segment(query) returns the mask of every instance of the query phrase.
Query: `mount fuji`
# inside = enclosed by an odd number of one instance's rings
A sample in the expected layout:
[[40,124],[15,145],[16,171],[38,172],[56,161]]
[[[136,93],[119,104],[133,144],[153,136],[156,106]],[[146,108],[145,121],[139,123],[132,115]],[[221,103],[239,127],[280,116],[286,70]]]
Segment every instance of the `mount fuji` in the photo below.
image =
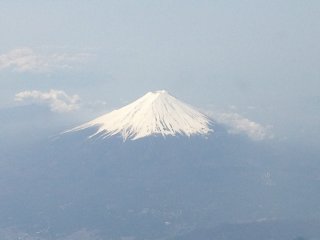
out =
[[132,103],[119,109],[106,114],[80,126],[72,129],[66,132],[73,132],[93,128],[97,128],[98,129],[90,138],[98,136],[104,138],[116,135],[120,135],[124,141],[129,139],[134,140],[149,136],[157,135],[168,136],[183,135],[187,136],[198,135],[207,135],[213,132],[212,126],[213,122],[210,118],[193,107],[182,102],[169,94],[164,90],[161,91],[149,92]]
[[[1,156],[0,181],[1,192],[0,211],[0,228],[6,228],[6,234],[11,234],[12,229],[18,229],[32,237],[22,239],[57,240],[101,240],[106,239],[125,240],[161,240],[219,239],[232,240],[259,239],[292,240],[297,236],[312,233],[316,237],[320,236],[320,223],[311,219],[320,219],[320,212],[316,211],[320,194],[318,190],[319,168],[312,156],[295,154],[293,158],[292,149],[280,148],[267,141],[255,141],[244,135],[230,134],[225,127],[195,108],[175,98],[165,91],[157,91],[148,93],[132,103],[49,139],[28,144],[25,148],[15,149]],[[6,238],[0,229],[0,239],[19,239],[16,237]],[[291,219],[306,220],[306,222],[292,223]],[[291,229],[287,235],[287,228]]]

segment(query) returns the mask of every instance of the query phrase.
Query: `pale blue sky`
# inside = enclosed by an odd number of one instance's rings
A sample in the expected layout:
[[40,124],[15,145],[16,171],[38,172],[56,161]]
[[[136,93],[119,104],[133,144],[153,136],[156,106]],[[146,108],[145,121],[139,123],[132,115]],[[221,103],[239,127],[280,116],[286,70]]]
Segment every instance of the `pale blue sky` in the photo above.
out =
[[[265,125],[273,125],[275,134],[285,137],[319,140],[320,128],[320,2],[315,0],[302,1],[294,0],[256,0],[166,1],[142,1],[54,0],[2,0],[0,5],[0,85],[1,90],[0,107],[14,105],[14,97],[16,93],[27,90],[47,91],[51,89],[61,90],[71,95],[76,94],[80,96],[82,103],[93,104],[98,101],[105,101],[107,109],[120,106],[138,97],[151,90],[165,89],[179,98],[197,106],[208,109],[212,108],[235,112]],[[26,62],[35,61],[32,65],[19,61],[7,63],[21,54],[27,57]]]

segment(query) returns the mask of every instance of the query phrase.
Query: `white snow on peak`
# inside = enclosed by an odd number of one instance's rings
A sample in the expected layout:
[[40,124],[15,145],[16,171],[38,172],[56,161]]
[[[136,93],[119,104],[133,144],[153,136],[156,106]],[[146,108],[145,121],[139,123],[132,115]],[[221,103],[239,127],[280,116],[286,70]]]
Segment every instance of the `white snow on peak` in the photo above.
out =
[[128,139],[134,140],[152,135],[172,136],[179,135],[184,135],[188,136],[195,135],[206,135],[214,131],[210,128],[212,125],[210,118],[188,105],[171,96],[166,90],[160,90],[162,91],[149,92],[140,98],[130,104],[119,109],[106,114],[80,126],[66,132],[78,131],[89,128],[94,127],[98,128],[97,132],[89,137],[98,136],[107,137],[115,135],[121,135],[124,141]]

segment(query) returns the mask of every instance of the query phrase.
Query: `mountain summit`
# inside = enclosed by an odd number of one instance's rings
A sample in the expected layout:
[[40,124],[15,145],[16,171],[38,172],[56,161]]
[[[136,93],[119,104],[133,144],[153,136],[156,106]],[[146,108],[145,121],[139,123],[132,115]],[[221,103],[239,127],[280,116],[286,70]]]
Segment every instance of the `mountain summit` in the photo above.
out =
[[106,114],[82,125],[68,131],[66,132],[71,132],[78,131],[94,127],[98,129],[91,137],[97,136],[105,138],[116,135],[120,135],[124,141],[128,139],[133,140],[154,135],[170,136],[181,135],[189,136],[194,135],[206,135],[213,131],[212,127],[212,122],[210,118],[189,105],[182,102],[169,94],[167,91],[161,90],[162,91],[149,92],[140,98],[130,104],[119,109]]

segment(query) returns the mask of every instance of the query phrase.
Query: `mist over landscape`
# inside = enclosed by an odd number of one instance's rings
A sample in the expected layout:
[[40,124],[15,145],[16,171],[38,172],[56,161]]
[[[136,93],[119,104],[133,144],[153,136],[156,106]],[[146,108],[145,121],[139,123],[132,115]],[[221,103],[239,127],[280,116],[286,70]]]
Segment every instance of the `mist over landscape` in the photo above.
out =
[[97,1],[5,0],[0,3],[0,142],[0,239],[7,240],[234,240],[320,240],[320,93],[320,44],[319,16],[320,3],[316,1],[188,1]]

